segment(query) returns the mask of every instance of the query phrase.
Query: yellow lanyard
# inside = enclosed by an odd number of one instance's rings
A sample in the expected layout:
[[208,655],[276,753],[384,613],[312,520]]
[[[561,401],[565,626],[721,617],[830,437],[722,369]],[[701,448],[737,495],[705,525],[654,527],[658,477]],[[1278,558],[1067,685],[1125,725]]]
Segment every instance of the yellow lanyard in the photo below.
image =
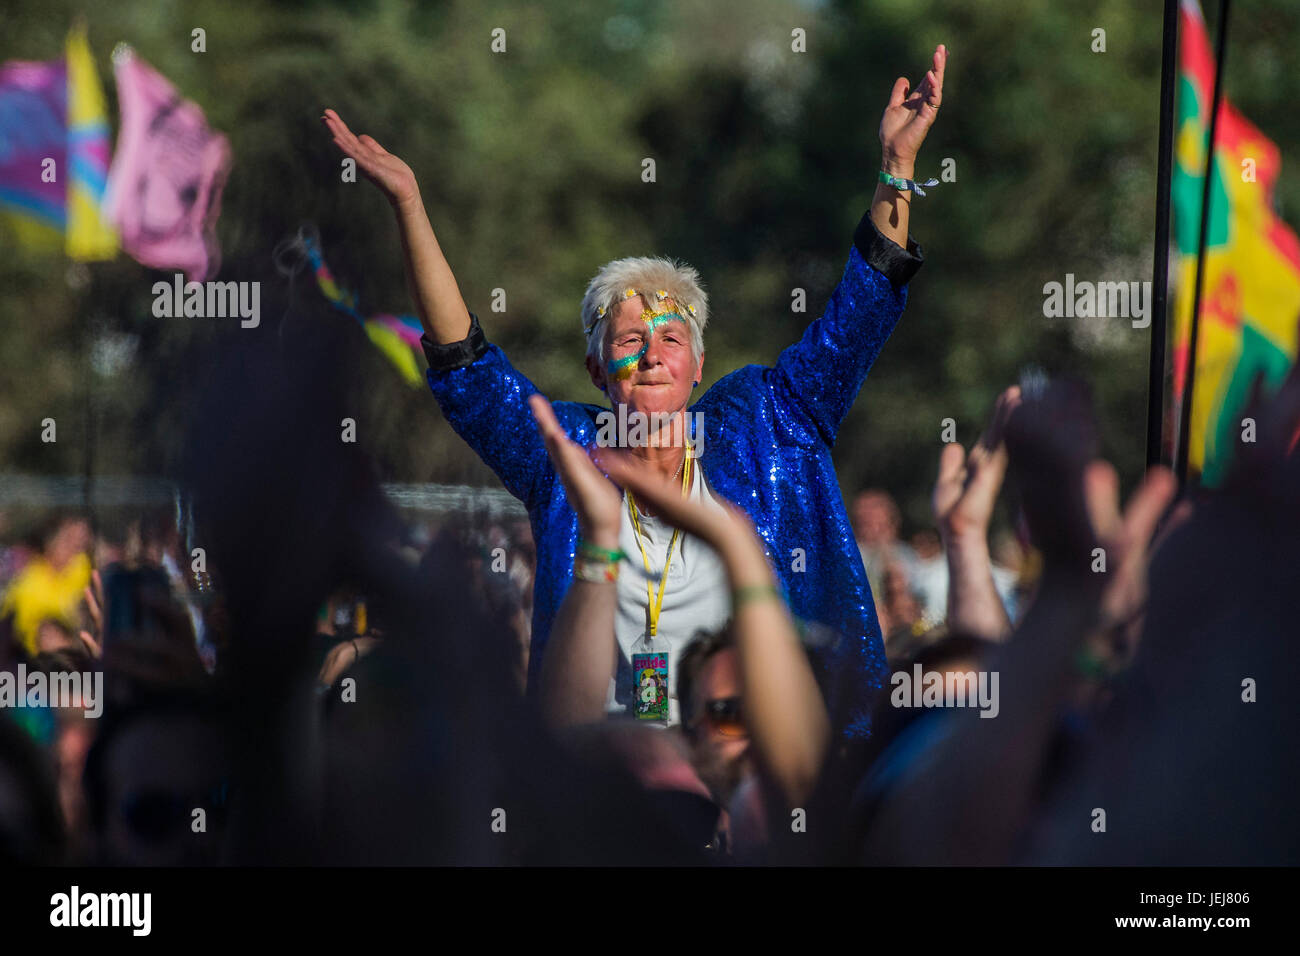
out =
[[[651,589],[649,578],[651,572],[647,554],[641,539],[641,528],[635,503],[631,491],[627,492],[628,505],[637,541],[642,554],[647,574],[647,587],[648,601],[647,612],[649,635],[652,639],[657,633],[657,625],[661,610],[672,553],[681,530],[675,528],[666,553],[665,564],[661,577],[657,597]],[[686,497],[693,468],[693,460],[687,449],[683,470],[682,495]]]

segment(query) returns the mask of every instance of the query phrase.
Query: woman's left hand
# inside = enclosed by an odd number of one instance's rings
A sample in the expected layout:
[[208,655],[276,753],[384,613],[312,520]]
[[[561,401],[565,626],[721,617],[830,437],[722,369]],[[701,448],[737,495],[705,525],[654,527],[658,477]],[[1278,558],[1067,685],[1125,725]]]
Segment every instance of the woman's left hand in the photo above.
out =
[[888,105],[882,117],[879,133],[882,146],[884,169],[894,175],[912,179],[917,153],[937,115],[941,103],[947,52],[946,47],[940,43],[933,55],[932,67],[918,85],[909,91],[910,83],[906,77],[899,77],[895,82]]
[[528,398],[539,431],[551,460],[560,476],[568,499],[578,517],[580,533],[584,540],[611,550],[617,548],[623,501],[622,493],[599,471],[585,450],[569,439],[560,425],[548,400],[538,393]]

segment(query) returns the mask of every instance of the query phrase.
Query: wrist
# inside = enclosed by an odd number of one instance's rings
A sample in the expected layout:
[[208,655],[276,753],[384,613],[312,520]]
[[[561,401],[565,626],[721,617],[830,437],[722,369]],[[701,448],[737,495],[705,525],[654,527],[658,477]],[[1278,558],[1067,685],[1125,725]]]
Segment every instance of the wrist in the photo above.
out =
[[770,584],[774,582],[775,578],[764,551],[757,540],[726,540],[717,550],[733,589]]
[[914,159],[899,157],[886,152],[882,157],[881,170],[893,176],[909,179],[914,179],[914,170],[915,164]]
[[398,214],[404,216],[423,211],[422,199],[417,183],[410,192],[400,197],[394,196],[389,197],[390,204]]
[[602,549],[609,551],[617,551],[619,547],[619,530],[617,526],[603,526],[580,527],[580,536],[581,540]]
[[946,550],[960,553],[964,555],[985,555],[989,554],[987,531],[987,527],[967,524],[955,526],[943,521],[939,527],[940,536]]

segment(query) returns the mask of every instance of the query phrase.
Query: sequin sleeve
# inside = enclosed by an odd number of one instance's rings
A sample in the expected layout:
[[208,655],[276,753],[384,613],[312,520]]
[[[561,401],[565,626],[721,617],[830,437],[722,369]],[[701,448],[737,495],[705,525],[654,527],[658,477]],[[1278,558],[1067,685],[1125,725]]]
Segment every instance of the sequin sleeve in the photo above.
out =
[[495,473],[509,492],[532,511],[553,472],[528,403],[528,397],[538,391],[528,378],[516,370],[499,347],[488,343],[480,356],[468,364],[448,369],[428,369],[427,377],[431,390],[450,425]]
[[856,398],[871,367],[897,323],[907,299],[906,284],[924,260],[920,248],[910,236],[907,251],[881,234],[866,214],[857,229],[844,272],[823,314],[809,325],[800,341],[785,349],[778,359],[773,377],[775,398],[786,410],[810,423],[828,445],[833,445],[840,426]]

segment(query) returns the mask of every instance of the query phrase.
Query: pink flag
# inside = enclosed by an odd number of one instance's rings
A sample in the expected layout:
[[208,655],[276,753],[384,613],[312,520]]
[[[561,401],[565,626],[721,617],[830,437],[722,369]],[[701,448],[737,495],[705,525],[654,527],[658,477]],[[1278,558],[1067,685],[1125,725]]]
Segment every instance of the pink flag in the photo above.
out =
[[120,231],[122,248],[142,264],[156,268],[183,270],[191,281],[202,281],[218,271],[221,251],[215,235],[221,193],[232,158],[226,137],[208,127],[202,110],[192,102],[181,98],[172,84],[125,46],[119,46],[113,55],[121,121],[117,148],[110,171],[105,203],[108,215]]

